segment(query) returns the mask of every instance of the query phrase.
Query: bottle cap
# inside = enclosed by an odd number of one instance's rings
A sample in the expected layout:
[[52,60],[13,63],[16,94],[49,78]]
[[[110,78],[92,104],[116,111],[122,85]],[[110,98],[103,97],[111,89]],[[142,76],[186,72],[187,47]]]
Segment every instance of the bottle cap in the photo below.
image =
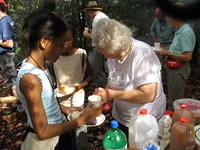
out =
[[189,122],[189,118],[185,117],[181,117],[180,119],[181,123],[188,123]]
[[145,149],[146,150],[158,150],[158,147],[157,146],[153,144],[149,144]]
[[181,109],[188,109],[188,106],[185,104],[181,104],[180,108],[181,106]]
[[173,111],[167,110],[163,113],[166,115],[168,115],[172,116],[173,115]]
[[140,112],[141,115],[146,115],[148,113],[147,109],[141,109]]
[[118,128],[119,125],[117,120],[112,120],[110,124],[111,126],[111,128]]

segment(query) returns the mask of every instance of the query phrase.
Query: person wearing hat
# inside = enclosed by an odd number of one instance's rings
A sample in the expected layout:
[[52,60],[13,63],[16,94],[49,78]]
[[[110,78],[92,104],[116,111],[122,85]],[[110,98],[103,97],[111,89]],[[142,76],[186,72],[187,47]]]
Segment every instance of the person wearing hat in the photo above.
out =
[[16,44],[15,41],[14,23],[13,19],[9,16],[7,15],[6,11],[8,7],[8,5],[4,0],[0,0],[0,68],[4,74],[3,75],[7,85],[10,86],[14,96],[15,94],[15,84],[16,76],[17,72],[15,66],[15,54],[14,52]]
[[[107,80],[106,69],[106,64],[105,66],[106,59],[103,55],[96,51],[95,44],[92,40],[92,49],[88,54],[88,60],[90,65],[93,72],[93,83],[97,86],[103,86],[106,84]],[[95,27],[98,21],[102,19],[109,18],[106,14],[102,12],[103,9],[98,5],[97,1],[89,1],[86,8],[84,9],[87,14],[91,19],[92,17],[92,29],[91,29],[85,28],[85,31],[83,32],[83,36],[89,38],[91,38],[91,32]]]

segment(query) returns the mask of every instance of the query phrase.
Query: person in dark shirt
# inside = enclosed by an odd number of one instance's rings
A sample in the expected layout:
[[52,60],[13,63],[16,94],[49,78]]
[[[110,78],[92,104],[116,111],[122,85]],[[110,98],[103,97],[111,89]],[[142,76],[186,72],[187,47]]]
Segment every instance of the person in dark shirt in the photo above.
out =
[[4,73],[3,76],[5,80],[6,84],[12,88],[12,94],[15,95],[15,84],[16,76],[17,72],[15,66],[15,53],[14,53],[16,45],[15,42],[14,22],[11,17],[7,15],[6,11],[8,6],[6,2],[4,0],[0,0],[0,70]]

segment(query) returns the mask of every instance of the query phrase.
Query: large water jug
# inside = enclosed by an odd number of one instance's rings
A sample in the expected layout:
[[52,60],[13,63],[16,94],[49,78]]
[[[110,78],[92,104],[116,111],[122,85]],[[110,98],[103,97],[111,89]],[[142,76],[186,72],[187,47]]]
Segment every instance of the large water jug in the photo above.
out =
[[195,146],[194,131],[194,127],[190,122],[189,118],[185,117],[181,117],[179,121],[175,122],[172,127],[170,139],[169,150],[195,150]]
[[132,118],[129,125],[129,146],[133,149],[145,150],[150,145],[154,145],[154,147],[159,147],[157,146],[158,128],[159,130],[158,125],[156,118],[154,116],[150,115],[146,109],[141,109],[139,112],[139,114]]

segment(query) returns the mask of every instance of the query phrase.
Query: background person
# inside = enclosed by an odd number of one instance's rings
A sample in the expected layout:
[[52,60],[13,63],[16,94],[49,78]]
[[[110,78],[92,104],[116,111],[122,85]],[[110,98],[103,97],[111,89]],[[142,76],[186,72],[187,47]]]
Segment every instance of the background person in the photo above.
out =
[[[92,40],[92,48],[90,52],[89,50],[88,56],[88,60],[92,70],[93,74],[93,84],[94,82],[96,86],[105,86],[105,85],[107,81],[107,73],[106,58],[101,54],[97,51],[96,52],[96,47],[94,42]],[[86,12],[89,17],[92,18],[92,29],[85,30],[83,33],[84,36],[88,38],[91,38],[91,33],[92,31],[95,27],[99,20],[106,18],[108,18],[108,16],[104,13],[102,12],[102,8],[100,7],[96,1],[89,1],[86,8],[85,9]]]
[[[153,41],[156,45],[156,42],[159,42],[160,48],[161,49],[169,49],[169,47],[174,37],[175,29],[175,28],[168,23],[166,18],[167,18],[163,11],[162,12],[161,8],[157,7],[156,9],[155,7],[154,13],[155,17],[152,24],[150,30],[152,31],[150,32],[153,39]],[[160,55],[158,56],[162,66],[161,75],[162,73],[162,80],[164,85],[164,89],[166,92],[166,77],[165,79],[166,71],[164,66],[165,62],[165,57]],[[155,46],[154,43],[153,45]]]
[[[189,24],[180,19],[176,19],[171,17],[166,18],[170,24],[176,28],[176,33],[171,45],[170,46],[169,50],[163,49],[162,51],[158,51],[156,52],[158,55],[167,56],[168,62],[166,66],[166,77],[167,81],[168,97],[168,101],[167,99],[169,109],[173,109],[173,101],[182,98],[184,98],[184,90],[191,72],[190,62],[192,58],[192,54],[195,46],[195,41],[196,41],[194,32],[193,31]],[[175,66],[171,66],[169,63],[171,62],[172,64],[176,64]]]
[[13,19],[9,16],[8,16],[6,12],[8,7],[7,3],[3,0],[0,0],[0,68],[3,73],[3,78],[5,79],[6,83],[6,85],[10,86],[12,90],[12,94],[15,95],[16,95],[15,86],[16,77],[17,73],[15,65],[15,54],[14,52],[16,47],[15,34],[14,23]]
[[170,45],[173,39],[175,31],[175,28],[173,27],[167,22],[166,17],[162,10],[160,8],[156,8],[154,12],[155,16],[154,20],[153,21],[150,29],[151,31],[151,35],[153,38],[153,42],[160,42],[162,48],[169,48]]
[[[76,90],[74,91],[72,96],[66,99],[62,100],[60,104],[66,106],[70,107],[71,106],[78,107],[82,107],[83,109],[85,102],[85,93],[84,89],[88,84],[91,80],[91,76],[92,74],[89,68],[88,62],[87,59],[87,55],[86,50],[85,50],[81,48],[77,48],[73,47],[74,43],[75,32],[71,27],[71,29],[67,31],[66,36],[67,41],[65,44],[65,49],[59,58],[54,64],[55,77],[59,87],[59,85],[67,85],[71,87],[75,87]],[[87,132],[87,128],[88,127],[84,126],[76,130],[76,140],[77,150],[89,150],[89,147],[86,134]]]
[[71,30],[67,31],[66,35],[67,41],[65,44],[65,49],[62,54],[59,58],[54,64],[54,69],[56,78],[58,85],[68,85],[76,88],[75,93],[67,102],[72,101],[72,106],[80,107],[84,107],[85,92],[83,88],[87,86],[90,81],[92,77],[92,72],[90,71],[87,59],[87,51],[81,48],[77,48],[73,47],[74,39],[74,32],[72,28]]
[[100,112],[99,108],[93,109],[88,106],[80,117],[70,122],[67,121],[64,114],[68,114],[72,111],[77,110],[77,108],[68,108],[61,105],[60,108],[54,92],[54,88],[50,74],[45,65],[45,61],[49,61],[54,62],[57,60],[64,49],[64,44],[66,41],[66,33],[68,29],[64,21],[51,12],[39,10],[32,13],[25,19],[23,29],[23,39],[25,48],[24,50],[27,57],[23,62],[21,67],[18,73],[16,84],[17,90],[17,94],[22,103],[26,113],[28,120],[29,127],[29,131],[25,139],[22,144],[21,149],[24,150],[54,150],[52,149],[60,150],[67,149],[76,150],[75,141],[69,137],[68,133],[72,130],[85,124],[90,120],[97,116]]
[[149,112],[151,114],[157,118],[160,118],[164,111],[166,106],[166,99],[164,94],[163,89],[161,78],[161,66],[158,58],[152,50],[150,46],[145,43],[132,38],[132,33],[130,29],[126,26],[115,20],[111,19],[102,19],[97,23],[96,27],[92,32],[92,37],[98,49],[104,56],[108,58],[108,68],[109,74],[107,86],[106,88],[98,88],[95,93],[101,96],[105,102],[113,100],[113,104],[112,115],[114,119],[118,120],[120,124],[120,128],[124,131],[128,138],[128,126],[131,118],[138,113],[141,108],[146,108]]

